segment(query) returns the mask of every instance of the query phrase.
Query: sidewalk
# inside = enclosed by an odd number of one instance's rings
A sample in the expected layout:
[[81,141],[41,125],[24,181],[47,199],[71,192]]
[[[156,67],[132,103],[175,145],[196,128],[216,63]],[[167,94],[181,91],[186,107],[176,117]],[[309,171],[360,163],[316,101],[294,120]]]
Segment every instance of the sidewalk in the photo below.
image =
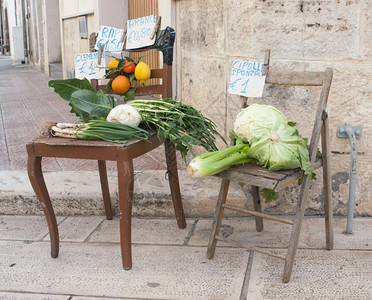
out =
[[[61,240],[60,255],[55,259],[50,258],[50,245],[46,223],[43,216],[0,216],[0,299],[189,299],[363,299],[371,299],[372,289],[371,267],[372,263],[372,219],[354,219],[354,235],[344,235],[345,219],[335,218],[335,246],[333,251],[324,250],[324,220],[320,218],[306,218],[304,224],[291,281],[287,284],[282,284],[281,277],[284,264],[281,260],[219,243],[214,258],[209,261],[205,256],[212,220],[205,218],[187,218],[187,229],[179,230],[174,219],[133,218],[133,268],[128,271],[122,270],[117,219],[106,221],[103,216],[82,216],[58,217]],[[232,218],[225,222],[222,228],[224,236],[230,236],[239,241],[245,241],[252,245],[263,246],[283,254],[288,237],[288,228],[271,221],[265,222],[264,233],[254,232],[254,220],[249,218]]]
[[[324,219],[311,217],[305,219],[291,280],[287,285],[281,282],[284,261],[219,243],[213,260],[206,259],[206,251],[219,184],[218,180],[208,178],[196,181],[186,176],[184,162],[179,163],[181,188],[187,219],[187,229],[178,229],[174,218],[170,199],[168,183],[165,178],[165,161],[162,147],[152,152],[143,159],[134,161],[136,172],[134,214],[132,234],[133,244],[133,269],[129,271],[122,270],[120,250],[118,218],[110,221],[104,219],[96,162],[61,159],[45,159],[43,165],[45,176],[57,215],[61,241],[59,258],[50,259],[50,245],[47,225],[41,209],[29,183],[26,170],[27,160],[25,145],[36,133],[41,122],[48,120],[66,122],[77,122],[75,116],[70,114],[68,103],[51,91],[47,84],[50,78],[26,64],[13,66],[8,58],[0,57],[0,286],[0,299],[218,299],[372,299],[372,218],[358,218],[354,220],[354,234],[345,236],[346,218],[335,218],[335,246],[333,251],[325,251]],[[289,239],[289,227],[270,221],[265,221],[265,230],[261,233],[254,232],[254,219],[230,216],[222,225],[223,235],[256,246],[263,246],[283,254]],[[109,182],[114,209],[117,196],[115,165],[108,163]],[[236,199],[245,198],[240,189],[233,187],[231,191]]]

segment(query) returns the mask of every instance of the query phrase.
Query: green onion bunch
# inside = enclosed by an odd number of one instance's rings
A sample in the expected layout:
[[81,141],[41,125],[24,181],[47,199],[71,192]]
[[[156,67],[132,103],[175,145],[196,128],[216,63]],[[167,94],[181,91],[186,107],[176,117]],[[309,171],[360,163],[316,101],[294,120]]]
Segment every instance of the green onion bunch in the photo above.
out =
[[58,123],[52,127],[52,135],[61,137],[81,139],[96,140],[103,140],[108,142],[121,143],[123,144],[128,142],[128,140],[132,140],[137,139],[144,140],[148,139],[149,135],[148,131],[141,128],[123,124],[119,123],[97,120],[92,120],[87,123],[74,124],[62,123]]

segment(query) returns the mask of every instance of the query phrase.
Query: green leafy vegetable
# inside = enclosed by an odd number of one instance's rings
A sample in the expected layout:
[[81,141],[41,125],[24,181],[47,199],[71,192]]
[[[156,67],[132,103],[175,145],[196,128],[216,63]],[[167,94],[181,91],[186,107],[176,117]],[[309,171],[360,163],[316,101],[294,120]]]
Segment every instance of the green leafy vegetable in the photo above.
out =
[[129,102],[130,105],[137,109],[141,116],[143,121],[147,126],[156,128],[160,139],[168,139],[176,145],[176,149],[180,151],[182,157],[186,162],[186,156],[189,151],[195,156],[193,152],[192,146],[197,145],[202,147],[208,151],[214,151],[218,150],[215,144],[216,134],[226,143],[223,137],[219,134],[213,121],[203,116],[201,113],[191,106],[169,98],[157,100],[134,100]]
[[97,119],[106,120],[108,113],[112,110],[110,99],[101,91],[96,92],[88,90],[77,90],[71,95],[70,104],[75,112],[85,112],[83,113],[78,113],[84,122],[87,122],[92,119]]
[[293,122],[289,125],[284,115],[278,110],[272,106],[264,105],[252,104],[240,112],[237,117],[234,124],[234,131],[239,137],[250,144],[249,156],[257,161],[257,164],[263,167],[266,167],[273,171],[280,170],[300,168],[307,174],[311,174],[311,167],[307,143],[307,139],[302,138],[297,129],[293,127]]
[[95,91],[93,87],[90,83],[86,78],[82,79],[73,78],[71,79],[55,80],[51,80],[48,82],[48,86],[50,87],[65,100],[70,101],[70,100],[72,93],[78,90],[84,89],[89,90],[94,92]]
[[279,193],[266,188],[263,188],[261,191],[263,198],[265,198],[265,203],[269,203],[275,200],[278,200],[279,198]]
[[82,80],[74,78],[73,79],[55,80],[50,80],[48,84],[58,94],[65,100],[69,101],[69,105],[72,107],[70,112],[78,116],[82,122],[87,122],[92,119],[96,119],[105,120],[109,112],[117,103],[115,98],[100,91],[96,92],[88,80],[84,78]]

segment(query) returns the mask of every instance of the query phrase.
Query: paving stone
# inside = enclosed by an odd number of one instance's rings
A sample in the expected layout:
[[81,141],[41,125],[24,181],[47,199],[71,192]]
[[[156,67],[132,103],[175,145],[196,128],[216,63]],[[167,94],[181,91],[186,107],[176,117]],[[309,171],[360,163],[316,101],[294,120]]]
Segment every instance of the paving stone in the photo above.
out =
[[70,296],[63,295],[59,295],[53,294],[55,295],[47,294],[30,294],[11,292],[0,292],[0,300],[69,300]]
[[[372,259],[372,251],[359,251],[339,250],[335,251],[319,250],[298,250],[296,260],[291,279],[289,283],[283,284],[281,280],[284,264],[282,260],[257,253],[254,253],[247,298],[256,300],[265,299],[333,299],[353,299],[364,300],[371,299],[372,285],[372,280],[370,268]],[[276,252],[283,254],[283,249]]]
[[[49,236],[49,232],[46,220],[44,216],[16,216],[0,215],[0,240],[15,240],[36,241],[40,240],[46,236],[50,237]],[[60,223],[65,217],[57,217],[57,223]]]
[[133,268],[128,271],[123,270],[121,265],[120,246],[116,244],[105,245],[86,243],[62,243],[59,258],[53,259],[49,257],[49,244],[44,242],[36,242],[28,245],[22,242],[8,242],[0,241],[0,250],[2,254],[0,290],[34,293],[81,295],[95,297],[117,297],[163,299],[239,299],[249,257],[249,252],[239,249],[228,248],[220,250],[220,254],[211,260],[206,260],[204,248],[197,247],[161,246],[155,245],[133,245]]
[[[59,223],[58,227],[59,233],[60,241],[77,242],[81,242],[85,241],[94,230],[101,224],[105,217],[103,216],[78,216],[80,217],[73,216],[69,216]],[[43,240],[50,241],[50,236],[49,235]]]
[[[264,231],[258,233],[255,228],[255,222],[253,218],[249,217],[246,218],[234,218],[224,219],[221,226],[220,234],[226,238],[229,238],[241,242],[243,242],[250,246],[273,247],[282,247],[288,243],[289,239],[288,235],[291,226],[266,220],[264,222]],[[213,220],[211,219],[200,219],[197,223],[193,234],[189,243],[191,245],[208,245],[209,238],[211,233]],[[219,245],[229,245],[224,243],[219,243]]]
[[[168,244],[183,245],[186,241],[191,227],[194,221],[190,219],[186,220],[188,226],[184,229],[179,229],[175,219],[158,219],[132,218],[132,243],[149,244]],[[101,242],[108,243],[106,242],[119,243],[120,241],[119,219],[115,218],[114,220],[104,220],[101,225],[89,238],[89,242]]]
[[[355,218],[353,221],[353,234],[345,234],[347,218],[345,217],[335,217],[333,221],[334,233],[334,249],[347,250],[345,249],[366,250],[372,250],[372,218]],[[310,218],[303,223],[302,236],[300,243],[300,247],[325,248],[325,239],[324,218]]]
[[[248,217],[246,218],[235,218],[223,219],[221,233],[224,237],[228,237],[237,241],[245,243],[250,246],[255,246],[275,248],[287,247],[289,241],[291,226],[268,220],[264,220],[264,230],[260,233],[255,230],[255,223],[254,218]],[[372,247],[372,218],[358,218],[354,219],[353,234],[349,235],[344,234],[346,227],[346,218],[335,217],[333,221],[334,233],[334,249],[361,249],[370,250]],[[299,243],[299,248],[325,248],[326,241],[325,236],[325,223],[324,218],[320,218],[306,217],[303,222]],[[190,239],[189,245],[202,246],[208,245],[213,219],[202,219],[197,222],[194,232]]]

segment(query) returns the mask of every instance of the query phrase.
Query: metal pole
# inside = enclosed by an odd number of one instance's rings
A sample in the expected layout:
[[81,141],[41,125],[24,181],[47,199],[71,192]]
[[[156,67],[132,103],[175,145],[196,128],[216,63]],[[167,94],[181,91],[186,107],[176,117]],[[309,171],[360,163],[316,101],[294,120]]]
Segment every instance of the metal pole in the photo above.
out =
[[357,151],[356,138],[360,138],[361,134],[361,128],[357,126],[339,126],[338,129],[337,136],[343,138],[349,138],[351,150],[350,174],[349,193],[348,209],[347,218],[346,234],[352,234],[353,221],[354,215],[355,196],[356,186],[357,164]]

